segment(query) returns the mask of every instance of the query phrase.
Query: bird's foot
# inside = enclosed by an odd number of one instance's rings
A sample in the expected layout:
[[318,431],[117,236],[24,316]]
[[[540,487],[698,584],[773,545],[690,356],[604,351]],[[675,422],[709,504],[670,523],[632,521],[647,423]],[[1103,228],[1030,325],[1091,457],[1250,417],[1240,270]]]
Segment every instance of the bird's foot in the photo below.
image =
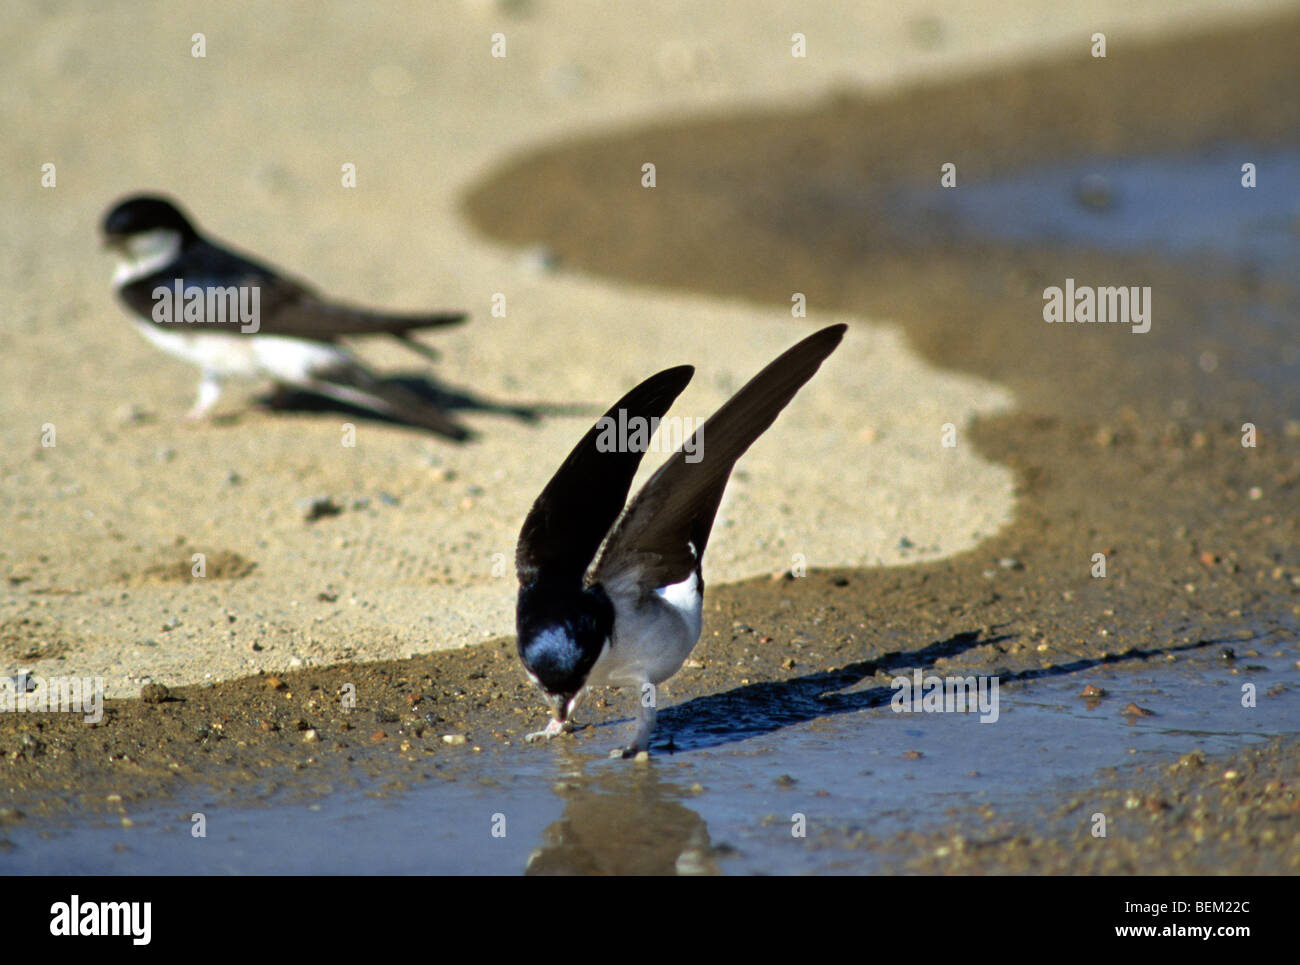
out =
[[571,733],[577,729],[570,721],[561,722],[552,718],[544,730],[528,733],[524,739],[528,744],[543,739],[549,740],[563,733]]
[[649,742],[653,731],[656,713],[653,704],[648,705],[643,703],[638,708],[638,718],[637,727],[632,740],[628,745],[612,750],[610,758],[629,758],[646,759],[639,756],[644,753],[648,758]]
[[648,747],[627,746],[614,748],[609,755],[610,759],[649,759]]
[[639,730],[630,744],[612,749],[610,758],[621,758],[625,759],[634,758],[644,755],[648,757],[650,732]]

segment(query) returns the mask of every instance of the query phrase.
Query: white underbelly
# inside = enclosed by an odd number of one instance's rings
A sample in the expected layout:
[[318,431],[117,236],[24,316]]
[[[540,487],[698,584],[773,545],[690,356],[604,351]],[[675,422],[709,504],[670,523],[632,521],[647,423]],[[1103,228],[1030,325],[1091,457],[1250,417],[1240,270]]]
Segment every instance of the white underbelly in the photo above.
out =
[[136,323],[137,330],[156,347],[201,368],[205,372],[225,377],[266,378],[288,383],[309,382],[315,373],[350,362],[347,351],[333,344],[269,335],[216,334],[186,329],[182,323],[169,326],[140,321]]
[[657,684],[673,676],[681,667],[698,641],[702,625],[702,596],[697,576],[693,573],[686,581],[658,590],[634,608],[615,599],[616,613],[614,633],[589,675],[589,682],[597,685],[634,686],[646,681]]

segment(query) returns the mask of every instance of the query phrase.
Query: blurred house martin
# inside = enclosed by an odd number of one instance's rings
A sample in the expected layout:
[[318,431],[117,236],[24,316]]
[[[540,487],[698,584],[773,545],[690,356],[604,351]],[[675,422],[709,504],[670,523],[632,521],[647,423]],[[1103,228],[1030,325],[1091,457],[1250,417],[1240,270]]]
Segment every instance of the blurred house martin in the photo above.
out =
[[227,378],[270,378],[279,392],[296,387],[458,439],[469,434],[428,401],[396,383],[379,379],[339,339],[383,333],[431,359],[437,353],[411,338],[414,331],[457,324],[467,318],[464,313],[389,314],[329,301],[305,284],[204,237],[178,207],[165,197],[135,194],[110,207],[101,224],[105,245],[115,250],[120,260],[112,280],[118,296],[137,317],[134,325],[152,344],[200,368],[197,402],[187,415],[201,419],[216,402]]
[[611,427],[636,424],[655,427],[693,376],[693,366],[672,367],[649,378],[624,395],[582,438],[540,494],[524,521],[517,548],[517,649],[528,675],[542,691],[552,717],[545,730],[527,735],[529,741],[572,729],[571,717],[592,685],[635,687],[639,720],[632,744],[614,751],[625,756],[647,748],[656,715],[655,686],[678,672],[702,632],[702,559],[717,510],[734,465],[840,343],[847,326],[835,324],[804,339],[764,368],[699,428],[646,483],[625,508],[628,492],[649,440],[643,435],[624,438],[625,445],[612,445]]

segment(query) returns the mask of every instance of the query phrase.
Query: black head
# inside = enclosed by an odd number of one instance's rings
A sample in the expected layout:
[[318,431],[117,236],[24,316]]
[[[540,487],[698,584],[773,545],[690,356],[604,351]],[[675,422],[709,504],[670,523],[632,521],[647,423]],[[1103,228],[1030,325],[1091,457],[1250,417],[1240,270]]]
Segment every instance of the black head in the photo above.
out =
[[126,198],[114,205],[104,217],[102,227],[105,238],[110,241],[121,241],[143,232],[164,229],[177,231],[187,241],[197,237],[197,233],[185,215],[169,200],[160,196],[137,195]]
[[568,703],[586,684],[587,678],[613,628],[614,613],[612,603],[602,589],[560,588],[534,583],[520,590],[517,607],[517,648],[525,667],[556,706],[558,718],[563,721]]

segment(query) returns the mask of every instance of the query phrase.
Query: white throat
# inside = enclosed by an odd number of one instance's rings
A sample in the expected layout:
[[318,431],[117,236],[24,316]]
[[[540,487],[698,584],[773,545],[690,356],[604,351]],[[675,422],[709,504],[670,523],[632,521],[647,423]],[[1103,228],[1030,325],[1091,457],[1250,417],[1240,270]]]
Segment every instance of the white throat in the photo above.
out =
[[172,229],[161,228],[135,234],[126,239],[120,262],[114,272],[113,283],[119,287],[149,276],[173,262],[180,254],[182,241],[180,233]]

